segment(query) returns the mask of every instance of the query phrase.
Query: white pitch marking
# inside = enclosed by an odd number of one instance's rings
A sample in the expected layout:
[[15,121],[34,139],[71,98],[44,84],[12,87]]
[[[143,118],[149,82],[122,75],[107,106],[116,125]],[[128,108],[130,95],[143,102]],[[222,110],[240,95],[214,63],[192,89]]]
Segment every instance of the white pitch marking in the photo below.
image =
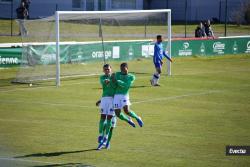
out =
[[222,92],[220,91],[216,90],[218,91],[210,91],[206,92],[194,93],[187,94],[176,96],[165,97],[150,99],[139,101],[133,102],[132,104],[146,103],[149,102],[161,101],[168,100],[183,98],[193,96],[204,95],[209,94]]
[[[55,88],[57,87],[55,86],[46,86],[36,87],[34,84],[33,87],[28,87],[28,83],[27,85],[27,88],[19,88],[13,89],[10,87],[12,89],[8,90],[0,90],[1,93],[10,92],[21,91],[25,91],[29,90],[28,91],[37,89],[50,88],[48,87]],[[97,82],[91,81],[93,82],[80,82],[68,84],[63,84],[62,87],[64,86],[68,86],[82,84],[90,84],[99,83]]]
[[[29,121],[31,120],[26,120],[10,119],[4,119],[0,118],[0,121],[5,122],[14,122],[21,123],[36,124],[44,124],[51,123],[53,122],[46,121],[42,121],[38,120],[34,121],[35,120]],[[74,127],[75,128],[91,128],[95,127],[94,125],[90,126],[91,125],[83,126],[69,125],[70,124],[64,125],[59,125],[55,124],[52,126],[58,126],[67,128],[71,127],[70,128]]]
[[[137,104],[151,102],[160,101],[176,99],[181,98],[193,96],[204,95],[213,93],[217,93],[222,92],[217,90],[215,91],[211,91],[196,93],[191,93],[177,96],[163,97],[151,99],[149,99],[138,101],[132,102],[132,104]],[[97,108],[94,106],[90,106],[76,105],[72,104],[58,103],[39,102],[32,102],[30,103],[26,101],[12,101],[14,100],[8,101],[0,100],[0,102],[13,103],[21,103],[38,104],[44,105],[59,106],[70,106],[74,107],[91,108]]]
[[74,107],[89,108],[97,108],[93,105],[94,106],[87,106],[74,104],[60,103],[56,103],[40,102],[31,102],[27,101],[15,100],[0,100],[0,102],[5,103],[20,103],[33,104],[44,105],[59,106],[69,106]]
[[54,164],[60,164],[62,163],[50,162],[43,161],[29,160],[16,158],[2,157],[0,157],[0,160],[11,161],[18,161],[23,162],[38,163],[51,164],[51,165]]

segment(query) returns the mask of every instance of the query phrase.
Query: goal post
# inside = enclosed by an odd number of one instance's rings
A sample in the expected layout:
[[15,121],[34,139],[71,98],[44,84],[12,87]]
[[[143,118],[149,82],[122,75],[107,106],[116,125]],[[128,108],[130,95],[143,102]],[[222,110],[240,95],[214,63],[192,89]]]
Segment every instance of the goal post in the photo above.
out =
[[[28,83],[43,82],[49,80],[53,85],[55,80],[57,86],[61,86],[61,80],[65,78],[78,78],[83,76],[98,75],[102,73],[101,69],[104,63],[110,63],[115,71],[119,70],[119,65],[121,61],[129,61],[130,67],[130,71],[135,73],[150,74],[154,71],[154,67],[151,60],[154,53],[154,45],[157,35],[162,35],[165,40],[162,45],[166,48],[170,57],[171,55],[171,10],[167,9],[161,10],[140,10],[118,11],[56,11],[54,15],[46,18],[31,20],[24,20],[24,26],[27,31],[21,32],[22,38],[22,56],[15,80],[12,82],[21,83]],[[167,61],[167,68],[163,68],[167,70],[167,74],[171,76],[171,64]]]
[[[169,25],[168,30],[168,46],[167,48],[168,50],[169,55],[170,59],[172,55],[171,52],[171,46],[172,48],[171,43],[172,43],[171,40],[172,35],[171,31],[172,33],[171,24],[171,9],[168,13],[168,27]],[[167,65],[168,63],[167,67],[167,69],[168,67],[167,72],[170,77],[171,73],[171,62],[169,61],[167,61]]]
[[56,11],[55,16],[56,23],[55,21],[56,27],[55,25],[56,31],[55,29],[56,35],[56,85],[57,87],[60,86],[60,55],[59,57],[60,53],[60,44],[59,46],[60,38],[60,29],[59,20],[60,16],[58,11]]

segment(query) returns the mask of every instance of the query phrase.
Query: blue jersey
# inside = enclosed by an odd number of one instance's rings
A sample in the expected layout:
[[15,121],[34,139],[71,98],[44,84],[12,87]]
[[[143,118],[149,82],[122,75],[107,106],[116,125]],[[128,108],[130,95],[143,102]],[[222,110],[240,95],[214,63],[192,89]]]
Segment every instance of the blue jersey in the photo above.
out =
[[163,51],[163,46],[161,42],[160,43],[156,42],[154,46],[154,53],[153,60],[154,64],[160,64],[162,62],[163,56],[167,57],[167,56],[164,50]]

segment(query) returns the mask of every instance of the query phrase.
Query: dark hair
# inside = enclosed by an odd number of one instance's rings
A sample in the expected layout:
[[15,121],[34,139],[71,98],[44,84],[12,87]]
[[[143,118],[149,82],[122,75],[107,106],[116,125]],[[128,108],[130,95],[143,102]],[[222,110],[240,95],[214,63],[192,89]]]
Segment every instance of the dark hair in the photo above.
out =
[[163,37],[161,35],[156,35],[158,36],[155,38],[159,39]]
[[107,68],[112,67],[108,64],[104,64],[103,67],[103,68]]
[[128,69],[128,64],[125,62],[121,64],[120,67],[127,67]]

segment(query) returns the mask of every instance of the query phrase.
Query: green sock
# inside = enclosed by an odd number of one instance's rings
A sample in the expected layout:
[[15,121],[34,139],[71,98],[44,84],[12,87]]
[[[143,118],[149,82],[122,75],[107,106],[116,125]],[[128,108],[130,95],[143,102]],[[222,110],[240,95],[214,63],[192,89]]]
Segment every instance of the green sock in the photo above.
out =
[[119,118],[124,121],[128,122],[129,120],[128,115],[127,117],[124,113],[120,112]]
[[103,131],[101,135],[104,136],[105,134],[105,132],[107,124],[108,123],[104,122]]
[[105,130],[105,135],[106,137],[109,133],[112,125],[111,119],[109,120],[107,120],[107,122]]
[[104,131],[104,124],[105,120],[104,119],[100,119],[99,126],[99,134],[102,135]]
[[111,128],[109,133],[107,143],[110,143],[112,137],[113,129],[114,128]]
[[136,116],[136,112],[135,114],[131,109],[129,112],[129,115],[133,118],[138,119],[139,118],[137,114]]

